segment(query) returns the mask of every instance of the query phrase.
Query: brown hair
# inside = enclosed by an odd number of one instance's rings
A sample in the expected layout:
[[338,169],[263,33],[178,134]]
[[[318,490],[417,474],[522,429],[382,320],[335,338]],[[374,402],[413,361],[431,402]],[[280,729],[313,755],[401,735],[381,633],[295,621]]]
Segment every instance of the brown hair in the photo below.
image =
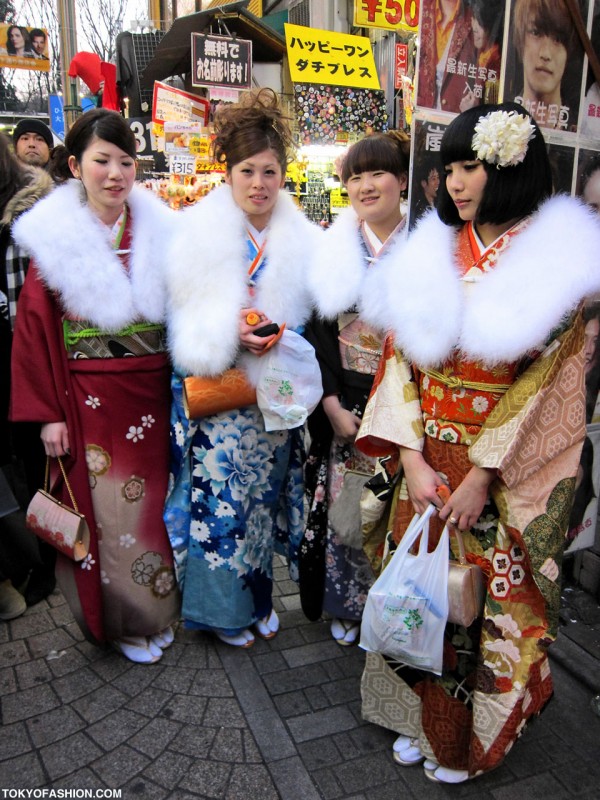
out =
[[541,36],[547,36],[554,39],[562,44],[569,53],[575,44],[575,31],[573,22],[564,0],[517,0],[514,9],[513,22],[515,34],[515,47],[520,58],[523,56],[525,37],[529,28],[533,25]]
[[409,169],[410,143],[410,137],[405,132],[393,130],[386,133],[375,133],[367,136],[350,147],[343,161],[341,178],[344,185],[350,177],[361,173],[381,170],[392,173],[397,177],[408,173]]
[[26,184],[25,174],[20,161],[15,156],[8,139],[5,135],[0,133],[0,217],[1,217],[8,202],[14,195],[18,191]]
[[292,136],[287,117],[282,112],[277,95],[272,89],[263,88],[242,95],[238,103],[221,107],[217,112],[215,119],[215,130],[216,136],[213,142],[213,152],[215,160],[221,163],[226,162],[228,170],[240,162],[268,149],[274,152],[284,175],[290,159],[290,153],[292,146]]

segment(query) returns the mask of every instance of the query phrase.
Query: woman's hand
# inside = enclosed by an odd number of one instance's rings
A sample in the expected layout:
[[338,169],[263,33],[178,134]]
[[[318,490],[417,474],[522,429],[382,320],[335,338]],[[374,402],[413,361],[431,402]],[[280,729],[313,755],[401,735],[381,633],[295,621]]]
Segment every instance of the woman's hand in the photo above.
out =
[[361,423],[360,417],[348,410],[343,408],[337,395],[327,395],[322,402],[323,408],[328,417],[337,438],[350,443],[354,442]]
[[[268,317],[258,310],[254,308],[245,308],[240,310],[239,325],[239,336],[241,345],[255,355],[260,356],[266,351],[267,346],[277,334],[264,337],[256,336],[253,331],[272,322]],[[252,325],[248,323],[248,318],[252,319],[253,314],[258,320]]]
[[46,455],[52,457],[59,457],[69,453],[69,436],[67,426],[65,422],[56,422],[42,425],[40,434],[44,447]]
[[427,508],[432,502],[437,508],[442,508],[443,504],[437,492],[437,487],[444,483],[435,470],[427,464],[421,452],[404,447],[400,447],[400,458],[406,481],[409,497],[416,511],[421,515]]
[[461,530],[469,530],[478,520],[487,501],[490,485],[496,477],[496,470],[473,466],[439,513],[440,519],[445,520],[447,519]]

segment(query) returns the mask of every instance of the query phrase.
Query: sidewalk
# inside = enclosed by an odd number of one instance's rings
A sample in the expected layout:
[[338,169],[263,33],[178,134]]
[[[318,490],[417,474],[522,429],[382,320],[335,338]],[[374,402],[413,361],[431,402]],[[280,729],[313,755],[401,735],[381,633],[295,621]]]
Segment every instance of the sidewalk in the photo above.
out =
[[276,638],[243,651],[228,647],[206,634],[178,629],[175,642],[155,666],[134,665],[111,650],[97,648],[84,641],[59,592],[10,623],[0,623],[0,789],[46,788],[56,789],[119,789],[124,800],[215,798],[229,800],[427,800],[451,796],[481,800],[596,799],[600,792],[600,719],[591,710],[590,699],[600,692],[600,609],[592,597],[575,588],[566,590],[562,632],[551,650],[556,695],[538,720],[530,726],[499,770],[457,787],[437,786],[426,780],[420,767],[402,768],[392,762],[391,747],[395,734],[361,721],[359,683],[365,654],[358,647],[342,648],[332,641],[327,622],[309,623],[300,610],[295,584],[288,579],[286,567],[278,560],[275,593],[283,629]]

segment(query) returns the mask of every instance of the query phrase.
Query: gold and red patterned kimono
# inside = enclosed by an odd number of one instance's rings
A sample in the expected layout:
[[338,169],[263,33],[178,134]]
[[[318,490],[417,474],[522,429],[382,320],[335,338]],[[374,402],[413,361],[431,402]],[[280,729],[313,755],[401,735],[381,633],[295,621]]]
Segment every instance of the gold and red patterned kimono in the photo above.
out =
[[[470,777],[499,765],[529,718],[541,711],[553,692],[546,648],[556,638],[560,595],[560,566],[584,431],[582,326],[579,314],[552,334],[536,354],[529,352],[515,362],[486,367],[483,363],[466,359],[455,351],[433,370],[408,364],[389,338],[359,434],[358,446],[371,456],[397,452],[398,445],[422,451],[427,463],[444,476],[454,491],[473,465],[497,470],[497,477],[490,486],[489,500],[475,526],[463,535],[468,560],[481,565],[488,579],[484,614],[468,628],[447,624],[443,673],[440,678],[402,665],[370,652],[362,682],[363,716],[369,721],[418,739],[424,755],[451,769],[468,770]],[[494,267],[499,257],[528,224],[527,219],[510,230],[482,255],[468,223],[457,233],[455,257],[467,296],[470,283]],[[397,489],[386,540],[365,543],[374,565],[398,542],[414,513],[403,479]],[[439,533],[441,522],[435,517],[432,530]]]

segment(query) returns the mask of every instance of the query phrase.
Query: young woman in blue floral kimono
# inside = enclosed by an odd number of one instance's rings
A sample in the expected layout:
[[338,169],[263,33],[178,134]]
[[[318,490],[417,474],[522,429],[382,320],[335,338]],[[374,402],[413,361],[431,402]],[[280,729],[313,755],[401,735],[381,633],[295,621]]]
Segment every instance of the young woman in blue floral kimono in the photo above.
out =
[[309,294],[305,287],[305,270],[318,229],[309,223],[283,188],[291,135],[274,92],[265,89],[245,96],[241,103],[225,108],[216,120],[215,158],[227,164],[225,183],[184,214],[169,260],[170,346],[174,367],[172,421],[172,472],[165,519],[174,551],[186,627],[213,631],[223,642],[244,648],[254,644],[254,631],[265,639],[274,636],[280,626],[272,604],[272,562],[274,549],[288,556],[291,577],[296,577],[297,551],[303,524],[302,437],[300,429],[267,432],[258,406],[250,405],[190,421],[185,416],[182,400],[182,380],[187,375],[217,376],[233,365],[244,350],[259,356],[274,338],[256,336],[248,322],[252,314],[263,325],[273,322],[292,328],[302,327],[310,312]]

